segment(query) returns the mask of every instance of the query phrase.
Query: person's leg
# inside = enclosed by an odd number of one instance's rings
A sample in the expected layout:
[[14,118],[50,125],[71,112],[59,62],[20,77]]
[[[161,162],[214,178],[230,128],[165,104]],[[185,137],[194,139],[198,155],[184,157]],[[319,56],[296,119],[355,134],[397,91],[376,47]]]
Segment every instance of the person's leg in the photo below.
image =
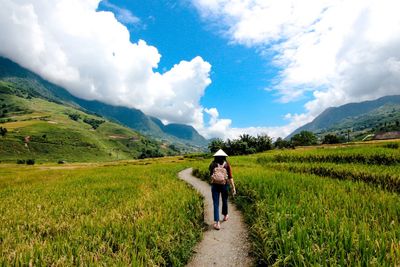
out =
[[221,193],[222,197],[222,214],[226,217],[227,214],[228,216],[228,185],[224,185]]
[[214,212],[214,221],[217,222],[219,221],[219,197],[220,193],[218,189],[218,186],[213,184],[212,186],[211,184],[211,189],[213,202]]

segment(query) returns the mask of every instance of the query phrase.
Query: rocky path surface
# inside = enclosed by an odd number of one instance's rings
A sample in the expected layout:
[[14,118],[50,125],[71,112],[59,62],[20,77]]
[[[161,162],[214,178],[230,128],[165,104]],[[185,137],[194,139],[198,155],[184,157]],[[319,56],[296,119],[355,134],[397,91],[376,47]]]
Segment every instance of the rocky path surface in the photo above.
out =
[[[204,196],[204,211],[205,213],[204,218],[205,222],[208,226],[206,231],[204,232],[203,239],[195,248],[195,253],[187,266],[252,266],[252,260],[249,254],[250,246],[248,240],[248,235],[246,226],[243,221],[242,215],[230,201],[228,205],[229,220],[225,222],[221,222],[221,228],[219,231],[213,229],[213,209],[210,185],[191,175],[193,169],[187,169],[179,173],[180,178],[190,184]],[[222,204],[220,202],[220,210]]]

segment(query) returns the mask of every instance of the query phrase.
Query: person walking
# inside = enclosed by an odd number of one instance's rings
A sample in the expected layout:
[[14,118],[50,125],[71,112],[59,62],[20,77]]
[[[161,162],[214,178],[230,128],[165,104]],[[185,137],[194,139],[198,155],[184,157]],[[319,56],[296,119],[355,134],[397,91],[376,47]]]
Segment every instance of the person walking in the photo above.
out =
[[232,191],[232,195],[235,195],[236,193],[235,185],[233,180],[231,167],[226,158],[229,156],[221,149],[214,154],[214,160],[210,164],[209,168],[211,179],[211,189],[213,202],[214,214],[214,229],[220,230],[219,205],[220,194],[222,197],[222,209],[223,221],[227,221],[229,217],[228,212],[228,194],[230,187]]

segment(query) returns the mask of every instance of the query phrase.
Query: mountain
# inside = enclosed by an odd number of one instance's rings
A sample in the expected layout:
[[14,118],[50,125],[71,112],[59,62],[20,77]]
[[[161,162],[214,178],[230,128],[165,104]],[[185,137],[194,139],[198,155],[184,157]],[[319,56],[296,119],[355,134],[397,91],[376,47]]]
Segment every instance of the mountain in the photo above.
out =
[[161,129],[156,125],[150,117],[146,115],[141,111],[137,109],[124,107],[113,106],[97,101],[89,101],[81,99],[75,99],[75,103],[84,108],[90,111],[115,120],[130,128],[134,129],[143,133],[146,134],[158,137],[161,137],[163,133]]
[[343,134],[346,132],[351,131],[353,137],[360,137],[364,135],[384,131],[397,130],[398,123],[400,120],[400,95],[394,95],[392,96],[386,96],[375,100],[356,103],[351,103],[336,107],[332,107],[327,109],[318,116],[311,122],[297,129],[286,138],[287,139],[304,130],[313,132],[319,135],[330,133],[337,134]]
[[159,119],[149,116],[137,109],[110,105],[97,101],[88,101],[74,96],[66,90],[43,79],[39,76],[11,61],[0,57],[0,80],[6,81],[18,85],[18,87],[30,91],[30,94],[37,97],[42,97],[48,100],[60,103],[71,105],[82,110],[100,115],[138,131],[153,138],[175,144],[179,146],[184,150],[194,151],[203,149],[207,145],[208,141],[197,132],[193,127],[181,124],[164,125]]
[[202,146],[206,146],[207,145],[209,141],[207,140],[196,131],[192,126],[181,124],[175,124],[173,123],[165,125],[158,119],[154,117],[151,117],[151,119],[163,132],[176,137],[182,140],[186,140]]
[[40,97],[38,93],[30,87],[26,88],[26,83],[22,83],[22,88],[16,83],[4,81],[0,81],[0,126],[3,134],[5,128],[7,133],[0,135],[0,162],[12,162],[33,159],[40,162],[55,162],[62,161],[73,162],[106,161],[118,159],[129,159],[160,156],[165,155],[177,155],[176,147],[150,139],[131,129],[97,115],[87,113],[75,107]]

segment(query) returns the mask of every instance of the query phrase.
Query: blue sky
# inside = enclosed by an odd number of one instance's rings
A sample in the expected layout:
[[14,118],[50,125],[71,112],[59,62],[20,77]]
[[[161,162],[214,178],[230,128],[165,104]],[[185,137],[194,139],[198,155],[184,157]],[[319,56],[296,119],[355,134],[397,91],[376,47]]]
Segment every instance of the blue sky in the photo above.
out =
[[206,137],[236,138],[241,134],[267,134],[273,137],[283,137],[313,119],[328,107],[378,98],[382,96],[399,94],[400,82],[400,2],[396,0],[303,0],[148,0],[144,1],[100,0],[0,0],[0,56],[6,57],[52,82],[63,87],[76,96],[90,100],[97,100],[113,105],[137,108],[149,115],[160,118],[164,123],[182,123],[191,125]]
[[[197,11],[190,3],[164,0],[132,1],[107,1],[121,8],[130,10],[132,14],[140,19],[139,23],[133,25],[126,24],[130,31],[132,43],[141,39],[145,40],[148,44],[156,47],[162,56],[158,71],[168,70],[175,64],[181,60],[189,60],[196,56],[200,56],[212,65],[211,79],[212,83],[206,90],[200,102],[205,107],[216,107],[221,117],[232,119],[232,127],[268,126],[281,126],[288,123],[283,117],[288,113],[301,113],[305,111],[303,106],[307,99],[303,97],[301,100],[286,104],[279,102],[279,98],[274,92],[270,92],[264,89],[271,86],[271,82],[276,76],[279,69],[270,63],[271,56],[261,56],[257,49],[231,43],[224,34],[221,28],[202,19]],[[103,3],[99,5],[100,10],[116,11]]]

